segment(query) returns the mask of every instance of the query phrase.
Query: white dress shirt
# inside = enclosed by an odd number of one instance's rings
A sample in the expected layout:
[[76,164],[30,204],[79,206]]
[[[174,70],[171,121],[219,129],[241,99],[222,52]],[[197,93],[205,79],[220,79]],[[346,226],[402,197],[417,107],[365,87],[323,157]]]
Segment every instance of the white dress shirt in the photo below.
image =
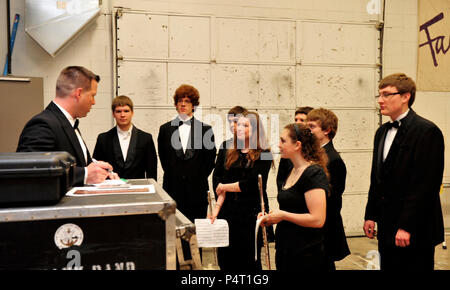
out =
[[[384,145],[383,156],[383,161],[385,160],[389,152],[390,148],[397,133],[398,129],[398,128],[393,127],[387,132]],[[409,110],[409,108],[405,113],[401,114],[396,120],[393,121],[399,121],[399,122],[401,126],[401,122],[400,120],[402,119],[408,114]]]
[[[180,126],[179,127],[179,134],[181,142],[183,148],[183,152],[185,153],[187,146],[190,134],[191,127],[191,123],[187,124],[183,124]],[[179,116],[180,120],[181,120],[184,122],[188,121],[188,120],[192,119],[192,117],[184,119],[183,120],[181,116]]]
[[131,138],[133,126],[132,124],[129,129],[127,131],[123,131],[117,126],[116,125],[118,137],[121,149],[124,162],[126,161],[127,155],[128,150]]

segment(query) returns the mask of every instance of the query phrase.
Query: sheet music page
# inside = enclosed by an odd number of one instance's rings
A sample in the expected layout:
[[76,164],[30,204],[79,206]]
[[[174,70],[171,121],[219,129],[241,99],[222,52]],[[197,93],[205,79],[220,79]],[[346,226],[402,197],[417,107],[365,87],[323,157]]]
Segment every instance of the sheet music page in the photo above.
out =
[[204,247],[213,247],[211,248],[220,247],[229,247],[229,229],[227,221],[223,219],[216,219],[212,225],[210,219],[195,219],[196,232],[198,245],[199,248]]

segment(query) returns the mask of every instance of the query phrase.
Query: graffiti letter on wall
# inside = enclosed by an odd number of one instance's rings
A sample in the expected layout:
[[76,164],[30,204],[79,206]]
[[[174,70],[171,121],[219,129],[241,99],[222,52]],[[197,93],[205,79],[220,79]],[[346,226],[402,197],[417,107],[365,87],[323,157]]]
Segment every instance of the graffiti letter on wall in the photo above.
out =
[[424,30],[427,40],[426,42],[420,44],[419,47],[421,47],[427,45],[429,46],[434,65],[435,67],[439,66],[436,58],[436,54],[438,54],[441,52],[445,55],[450,48],[450,40],[448,46],[445,48],[444,46],[445,36],[440,36],[433,38],[431,38],[430,33],[428,29],[429,27],[438,22],[444,18],[444,14],[442,12],[430,20],[426,22],[420,26],[420,31]]

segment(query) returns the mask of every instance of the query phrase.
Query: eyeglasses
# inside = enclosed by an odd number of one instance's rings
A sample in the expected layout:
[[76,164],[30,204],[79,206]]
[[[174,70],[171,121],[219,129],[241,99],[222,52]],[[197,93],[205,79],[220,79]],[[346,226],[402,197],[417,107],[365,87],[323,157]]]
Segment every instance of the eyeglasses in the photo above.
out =
[[177,101],[177,103],[181,103],[190,104],[192,103],[190,99],[186,98],[186,99],[179,98]]
[[391,96],[399,94],[402,94],[402,92],[396,92],[392,93],[383,93],[379,95],[376,95],[375,98],[379,99],[377,98],[381,97],[386,100],[387,98],[388,100]]

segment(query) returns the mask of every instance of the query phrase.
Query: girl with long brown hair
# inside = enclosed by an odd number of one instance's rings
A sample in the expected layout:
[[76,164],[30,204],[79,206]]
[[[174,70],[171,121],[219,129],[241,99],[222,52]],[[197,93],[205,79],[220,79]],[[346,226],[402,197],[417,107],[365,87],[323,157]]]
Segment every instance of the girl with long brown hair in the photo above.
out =
[[258,258],[255,262],[255,235],[255,225],[257,216],[260,211],[260,196],[258,184],[258,175],[261,174],[263,182],[263,193],[266,205],[268,205],[266,187],[269,170],[273,162],[271,152],[266,143],[266,137],[259,116],[256,112],[244,112],[238,120],[232,148],[220,151],[216,162],[216,166],[213,175],[213,187],[217,196],[216,207],[211,218],[213,222],[216,217],[228,220],[229,228],[229,247],[218,248],[218,260],[221,270],[261,270],[260,253],[262,242],[261,236],[258,237]]

